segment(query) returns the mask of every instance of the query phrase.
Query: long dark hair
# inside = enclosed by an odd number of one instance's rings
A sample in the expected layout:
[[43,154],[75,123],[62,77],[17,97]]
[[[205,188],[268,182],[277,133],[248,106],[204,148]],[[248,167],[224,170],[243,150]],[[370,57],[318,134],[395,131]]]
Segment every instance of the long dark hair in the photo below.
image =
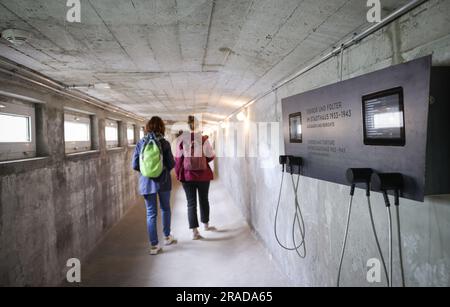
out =
[[156,116],[154,117],[152,117],[147,123],[145,127],[145,132],[148,133],[152,133],[159,134],[163,136],[165,135],[165,125],[163,121],[160,117]]

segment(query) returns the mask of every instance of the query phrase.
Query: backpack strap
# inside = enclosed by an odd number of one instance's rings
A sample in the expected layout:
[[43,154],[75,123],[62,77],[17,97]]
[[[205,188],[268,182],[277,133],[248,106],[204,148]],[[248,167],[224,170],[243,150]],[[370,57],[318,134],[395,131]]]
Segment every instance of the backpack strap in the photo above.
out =
[[157,146],[158,146],[162,155],[163,152],[161,140],[163,139],[163,137],[152,132],[148,134],[148,139],[146,141],[146,145],[150,143],[150,141],[154,141]]
[[144,153],[145,147],[151,143],[152,142],[154,142],[158,147],[160,151],[161,155],[163,155],[163,150],[161,142],[161,140],[164,138],[153,133],[148,133],[144,138],[144,142],[142,147],[141,148],[141,155],[145,154]]

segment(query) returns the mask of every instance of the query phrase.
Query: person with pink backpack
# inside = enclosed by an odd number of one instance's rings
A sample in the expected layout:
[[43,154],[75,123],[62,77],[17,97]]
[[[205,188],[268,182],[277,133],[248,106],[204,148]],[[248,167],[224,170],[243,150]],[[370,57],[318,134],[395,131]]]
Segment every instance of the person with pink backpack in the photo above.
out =
[[205,231],[212,231],[217,230],[209,225],[210,219],[209,191],[210,183],[214,178],[214,174],[209,165],[210,162],[214,160],[215,154],[207,136],[203,136],[201,131],[198,131],[199,125],[198,120],[193,116],[189,116],[188,123],[191,131],[184,133],[178,138],[176,156],[176,163],[175,167],[177,179],[182,183],[186,196],[187,201],[189,226],[193,233],[193,240],[199,240],[203,238],[198,230],[199,224],[197,214],[197,192],[199,200],[201,222],[203,223]]

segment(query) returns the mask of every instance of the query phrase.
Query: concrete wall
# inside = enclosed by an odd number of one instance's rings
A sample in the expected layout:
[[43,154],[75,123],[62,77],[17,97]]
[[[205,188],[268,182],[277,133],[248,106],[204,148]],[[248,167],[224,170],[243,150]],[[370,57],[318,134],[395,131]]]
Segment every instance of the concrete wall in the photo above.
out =
[[[256,158],[220,158],[218,165],[220,177],[274,260],[290,277],[296,286],[334,286],[336,281],[340,250],[344,234],[349,194],[349,187],[306,178],[301,178],[299,195],[306,222],[307,239],[307,259],[299,259],[295,253],[287,252],[278,247],[273,234],[273,224],[281,174],[278,166],[263,167]],[[450,0],[432,0],[345,52],[343,65],[344,79],[356,76],[433,53],[434,66],[450,66]],[[450,196],[426,197],[425,203],[402,200],[401,211],[403,248],[407,286],[450,286]],[[370,227],[366,201],[364,191],[358,190],[356,194],[348,247],[343,265],[342,286],[370,286],[366,279],[366,263],[369,258],[378,257]],[[258,122],[281,122],[281,99],[302,92],[339,81],[339,58],[335,58],[321,65],[250,107],[249,112],[250,120]],[[292,186],[289,181],[284,187],[279,230],[283,239],[289,240],[293,215],[293,197]],[[381,195],[376,193],[372,198],[376,223],[386,258],[387,256],[387,218]],[[394,249],[394,285],[400,285],[397,253]],[[284,145],[280,134],[280,154],[284,149]],[[273,158],[277,159],[278,153],[273,153]],[[394,236],[394,245],[397,240]]]
[[[0,90],[35,98],[46,103],[39,106],[38,133],[38,154],[46,158],[26,162],[8,163],[0,163],[0,286],[44,286],[58,285],[65,279],[66,263],[69,258],[78,258],[82,260],[95,246],[102,237],[124,214],[130,207],[138,201],[137,190],[137,176],[131,169],[131,156],[134,148],[126,146],[120,149],[107,151],[104,144],[104,118],[112,115],[105,111],[43,91],[8,77],[0,75]],[[70,107],[94,113],[98,122],[97,152],[66,157],[64,150],[64,107]],[[128,122],[132,120],[113,115],[116,118]],[[122,144],[126,144],[126,140],[122,139]]]

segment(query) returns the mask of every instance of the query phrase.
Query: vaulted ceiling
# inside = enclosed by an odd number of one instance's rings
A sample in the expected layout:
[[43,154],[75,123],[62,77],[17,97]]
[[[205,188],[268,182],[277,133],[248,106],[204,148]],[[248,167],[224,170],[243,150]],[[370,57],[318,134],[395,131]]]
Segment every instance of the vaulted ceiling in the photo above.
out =
[[[367,26],[366,15],[367,9],[365,0],[138,0],[81,0],[81,23],[67,23],[66,18],[66,0],[0,0],[0,30],[14,28],[28,31],[33,36],[26,44],[19,46],[9,44],[6,40],[0,40],[0,55],[64,83],[72,85],[95,97],[142,116],[161,115],[168,120],[183,120],[188,113],[202,113],[207,120],[218,121],[277,82],[300,68],[313,58],[362,27]],[[399,0],[382,0],[385,10],[392,10],[408,2]],[[88,88],[88,84],[105,84],[109,87]]]

